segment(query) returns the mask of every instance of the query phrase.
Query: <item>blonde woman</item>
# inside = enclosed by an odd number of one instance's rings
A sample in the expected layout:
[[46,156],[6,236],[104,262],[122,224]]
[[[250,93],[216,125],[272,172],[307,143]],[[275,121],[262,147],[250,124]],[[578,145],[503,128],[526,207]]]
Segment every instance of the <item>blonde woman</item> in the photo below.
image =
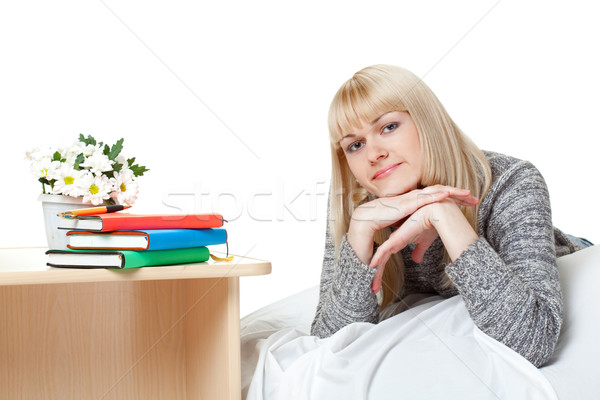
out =
[[312,335],[327,337],[352,322],[377,322],[404,309],[419,296],[437,294],[448,297],[460,294],[474,322],[481,330],[519,353],[536,366],[542,365],[553,353],[562,322],[562,299],[555,257],[575,252],[581,247],[552,225],[549,197],[544,179],[531,163],[500,154],[482,151],[461,132],[432,92],[417,76],[400,67],[377,65],[359,71],[339,89],[328,112],[332,157],[332,174],[328,225],[318,307],[312,326]]

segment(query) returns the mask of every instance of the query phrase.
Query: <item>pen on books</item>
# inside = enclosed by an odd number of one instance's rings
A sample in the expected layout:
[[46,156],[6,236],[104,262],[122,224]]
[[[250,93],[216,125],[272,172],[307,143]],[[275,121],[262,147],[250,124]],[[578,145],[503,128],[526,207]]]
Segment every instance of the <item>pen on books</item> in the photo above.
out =
[[112,205],[96,207],[77,209],[61,212],[57,214],[60,217],[71,217],[92,215],[99,214],[110,213],[127,209],[132,206],[125,204],[123,205]]

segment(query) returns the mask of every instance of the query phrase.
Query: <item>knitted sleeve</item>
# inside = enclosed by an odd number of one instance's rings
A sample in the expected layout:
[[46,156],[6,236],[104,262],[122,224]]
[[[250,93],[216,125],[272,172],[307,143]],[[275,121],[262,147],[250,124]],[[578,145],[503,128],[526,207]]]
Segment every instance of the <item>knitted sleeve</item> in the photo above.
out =
[[379,307],[376,296],[371,289],[371,283],[375,273],[374,269],[362,263],[357,257],[346,239],[346,235],[343,236],[338,259],[335,259],[335,247],[328,227],[326,233],[326,239],[320,287],[320,295],[316,313],[311,329],[311,334],[322,338],[330,336],[346,325],[355,322],[366,322],[377,323],[379,316]]
[[458,259],[446,267],[446,272],[462,296],[473,320],[482,331],[516,351],[538,367],[546,362],[552,354],[557,341],[562,321],[562,298],[556,261],[549,195],[543,178],[534,166],[527,162],[522,161],[515,164],[499,178],[481,204],[484,213],[479,215],[480,238],[464,251]]

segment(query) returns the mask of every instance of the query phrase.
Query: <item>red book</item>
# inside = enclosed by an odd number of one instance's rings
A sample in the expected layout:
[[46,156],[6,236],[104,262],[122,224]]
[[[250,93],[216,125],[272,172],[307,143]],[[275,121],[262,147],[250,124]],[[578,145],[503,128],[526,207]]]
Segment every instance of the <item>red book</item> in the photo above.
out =
[[79,230],[84,230],[98,232],[102,232],[122,230],[157,229],[193,229],[216,228],[223,226],[223,217],[218,214],[160,214],[156,215],[142,214],[133,214],[116,212],[89,216],[79,216],[64,218],[60,218],[58,229]]

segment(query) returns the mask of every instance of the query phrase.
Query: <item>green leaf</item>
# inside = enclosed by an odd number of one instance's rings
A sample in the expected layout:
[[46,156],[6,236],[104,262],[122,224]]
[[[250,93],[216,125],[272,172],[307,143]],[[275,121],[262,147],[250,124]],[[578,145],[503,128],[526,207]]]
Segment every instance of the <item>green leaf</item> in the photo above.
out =
[[79,141],[87,145],[91,145],[90,144],[95,146],[97,143],[95,139],[90,135],[89,134],[87,138],[82,135],[84,134],[80,134],[79,137]]
[[127,159],[128,167],[130,167],[135,161],[135,157],[129,159]]
[[119,163],[115,163],[112,168],[114,172],[118,172],[122,170],[123,164]]
[[77,170],[81,170],[80,164],[84,162],[85,161],[85,157],[83,153],[79,153],[81,154],[78,154],[74,162],[74,169]]
[[137,164],[133,165],[132,165],[129,167],[133,173],[135,177],[141,176],[146,172],[150,170],[145,167],[146,166],[141,166]]
[[53,155],[52,161],[61,161],[61,155],[57,150]]
[[114,161],[116,158],[120,153],[123,147],[124,138],[121,138],[112,146],[108,155],[109,159]]
[[108,145],[104,145],[103,154],[108,156],[110,152],[110,147]]

